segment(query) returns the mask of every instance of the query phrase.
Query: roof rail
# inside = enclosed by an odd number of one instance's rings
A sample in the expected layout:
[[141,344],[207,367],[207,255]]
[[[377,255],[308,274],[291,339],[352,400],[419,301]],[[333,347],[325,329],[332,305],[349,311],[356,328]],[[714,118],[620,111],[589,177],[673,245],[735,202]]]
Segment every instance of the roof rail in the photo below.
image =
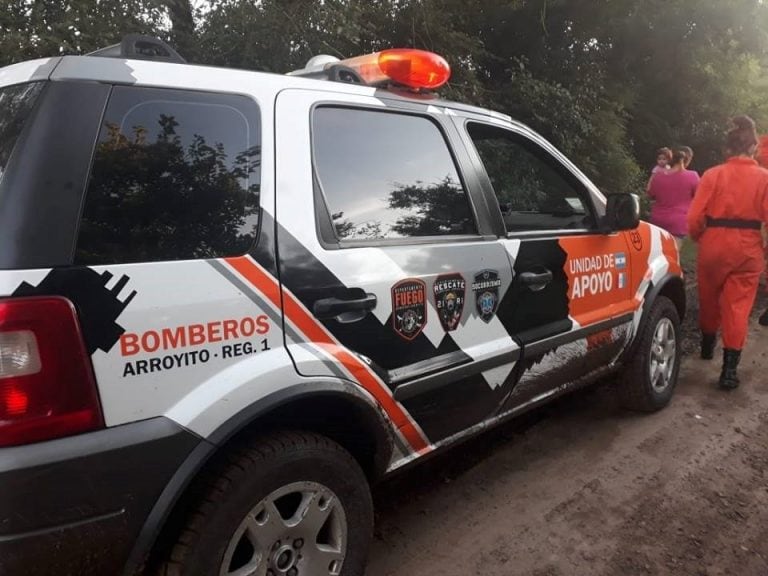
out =
[[95,51],[86,55],[90,56],[146,60],[176,63],[186,63],[185,59],[166,43],[158,38],[139,34],[129,34],[124,36],[121,42]]
[[296,70],[288,73],[287,75],[313,78],[318,79],[325,79],[336,82],[358,84],[366,84],[358,72],[342,64],[338,57],[326,55],[317,55],[309,60],[304,69]]

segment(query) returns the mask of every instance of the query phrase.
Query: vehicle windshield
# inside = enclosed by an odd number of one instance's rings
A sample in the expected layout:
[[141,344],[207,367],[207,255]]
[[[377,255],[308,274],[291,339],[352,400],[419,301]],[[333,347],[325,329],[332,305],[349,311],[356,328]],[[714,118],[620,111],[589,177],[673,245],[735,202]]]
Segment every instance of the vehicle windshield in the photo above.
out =
[[2,180],[16,143],[40,93],[44,82],[35,82],[24,84],[8,86],[0,89],[0,182]]

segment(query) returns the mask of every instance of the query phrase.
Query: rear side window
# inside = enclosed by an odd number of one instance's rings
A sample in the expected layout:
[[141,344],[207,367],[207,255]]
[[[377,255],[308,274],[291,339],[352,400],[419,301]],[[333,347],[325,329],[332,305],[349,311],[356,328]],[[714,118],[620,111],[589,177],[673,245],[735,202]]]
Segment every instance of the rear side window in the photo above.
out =
[[3,176],[19,136],[26,122],[43,87],[43,82],[37,82],[0,88],[0,181]]
[[374,240],[453,235],[473,235],[477,233],[468,198],[447,144],[438,126],[426,117],[395,113],[343,108],[320,107],[313,114],[313,151],[316,171],[337,240]]
[[115,87],[110,98],[95,151],[76,253],[76,263],[94,264],[191,259],[238,255],[249,251],[257,233],[260,177],[260,125],[257,105],[247,97],[172,90]]

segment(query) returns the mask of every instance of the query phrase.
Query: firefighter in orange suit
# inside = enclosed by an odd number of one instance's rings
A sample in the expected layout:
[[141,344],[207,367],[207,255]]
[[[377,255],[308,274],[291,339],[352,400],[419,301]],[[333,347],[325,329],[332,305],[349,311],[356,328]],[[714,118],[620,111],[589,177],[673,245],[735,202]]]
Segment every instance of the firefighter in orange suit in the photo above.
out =
[[[756,157],[760,165],[765,168],[768,168],[768,135],[761,135],[759,141],[759,145],[758,152]],[[768,326],[768,309],[766,309],[759,318],[759,324],[763,326]],[[766,239],[768,239],[768,231],[764,227],[763,236],[765,248],[765,256],[768,261],[768,243],[766,243]]]
[[699,322],[702,333],[701,356],[706,359],[713,358],[717,330],[722,327],[723,364],[719,382],[720,388],[733,389],[739,385],[737,368],[746,338],[749,317],[754,303],[760,278],[765,266],[761,229],[763,223],[768,223],[768,170],[761,168],[754,158],[758,143],[754,122],[749,117],[741,116],[733,120],[734,125],[727,135],[728,161],[709,170],[703,175],[688,215],[689,231],[692,238],[699,243],[698,272],[700,315]]

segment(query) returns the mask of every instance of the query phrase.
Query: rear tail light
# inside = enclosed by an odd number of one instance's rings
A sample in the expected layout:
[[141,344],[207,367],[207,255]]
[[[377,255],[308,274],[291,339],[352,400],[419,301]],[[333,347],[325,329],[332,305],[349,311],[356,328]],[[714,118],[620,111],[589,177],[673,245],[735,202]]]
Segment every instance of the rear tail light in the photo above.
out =
[[103,427],[103,420],[90,361],[85,347],[74,307],[68,300],[58,297],[33,297],[0,300],[0,446],[26,444],[84,432]]

